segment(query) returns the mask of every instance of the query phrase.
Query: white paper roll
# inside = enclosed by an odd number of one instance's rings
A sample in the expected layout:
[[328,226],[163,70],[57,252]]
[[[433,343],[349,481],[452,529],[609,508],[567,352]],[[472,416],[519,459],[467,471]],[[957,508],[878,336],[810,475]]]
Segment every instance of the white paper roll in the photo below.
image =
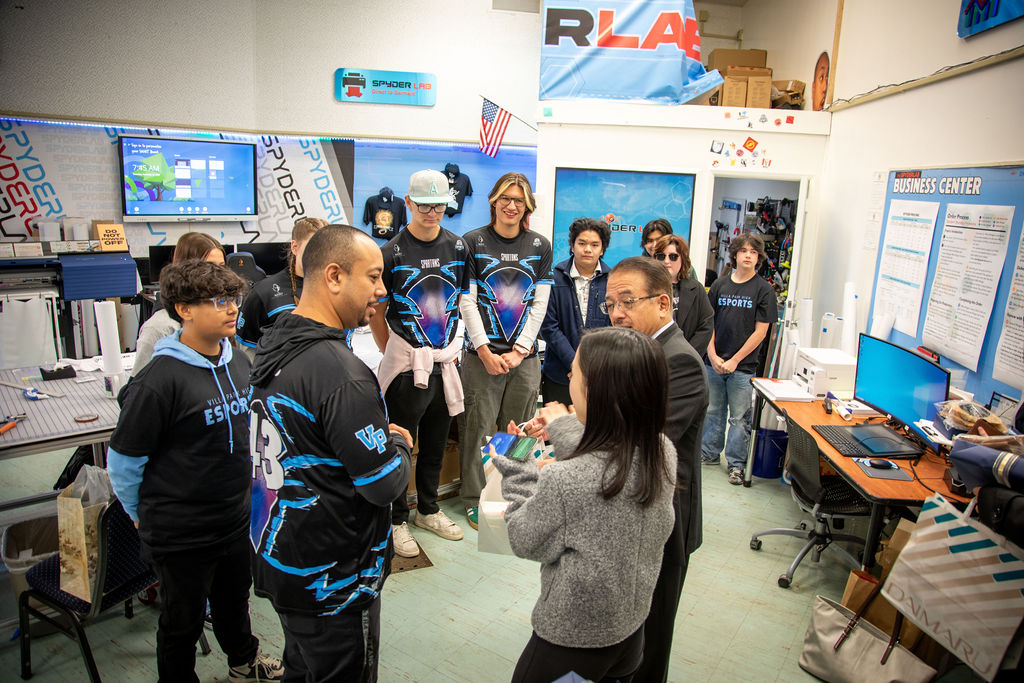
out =
[[800,346],[806,348],[812,347],[813,342],[813,330],[816,328],[813,320],[813,299],[809,298],[802,298],[799,303],[797,311],[797,315]]
[[104,375],[116,375],[123,372],[120,343],[119,339],[115,303],[110,301],[95,301],[94,310],[102,357],[102,367]]
[[75,223],[71,225],[72,231],[72,239],[78,241],[85,241],[89,240],[90,225],[87,223]]
[[857,298],[854,282],[847,282],[844,286],[842,315],[844,323],[840,331],[841,335],[840,348],[850,355],[856,356],[857,352],[858,331],[857,320]]
[[778,376],[781,379],[791,379],[794,371],[795,359],[799,345],[796,341],[792,341],[784,348]]
[[892,313],[878,313],[873,318],[870,330],[871,335],[884,340],[888,340],[896,319]]
[[834,348],[837,337],[837,325],[835,313],[830,312],[826,312],[822,318],[819,330],[818,343],[818,348]]
[[52,242],[61,240],[61,234],[60,223],[55,221],[39,221],[36,225],[38,230],[39,242]]

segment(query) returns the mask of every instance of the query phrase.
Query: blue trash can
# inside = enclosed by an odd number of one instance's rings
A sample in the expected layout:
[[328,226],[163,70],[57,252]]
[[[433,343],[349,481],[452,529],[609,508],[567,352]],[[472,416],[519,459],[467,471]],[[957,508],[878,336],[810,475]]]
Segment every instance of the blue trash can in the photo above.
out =
[[753,471],[753,475],[762,478],[779,478],[783,471],[783,465],[788,442],[788,434],[782,430],[758,428],[756,438]]

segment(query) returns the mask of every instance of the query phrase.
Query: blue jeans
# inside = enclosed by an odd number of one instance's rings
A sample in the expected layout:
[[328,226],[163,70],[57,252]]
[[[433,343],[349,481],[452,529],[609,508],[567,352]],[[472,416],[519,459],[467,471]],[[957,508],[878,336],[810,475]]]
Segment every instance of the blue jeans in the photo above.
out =
[[[748,452],[752,410],[752,374],[737,371],[726,375],[717,374],[711,367],[706,367],[709,389],[709,405],[704,426],[701,452],[703,460],[718,461],[724,445],[726,460],[729,467],[745,468]],[[729,426],[728,438],[726,442],[726,420]]]

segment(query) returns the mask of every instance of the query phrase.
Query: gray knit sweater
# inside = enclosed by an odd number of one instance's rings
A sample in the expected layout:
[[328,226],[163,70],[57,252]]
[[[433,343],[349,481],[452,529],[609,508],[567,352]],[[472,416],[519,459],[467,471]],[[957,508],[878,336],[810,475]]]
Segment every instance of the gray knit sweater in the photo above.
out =
[[[653,502],[645,509],[631,498],[638,482],[639,466],[635,463],[622,493],[606,501],[600,494],[607,454],[598,451],[548,465],[539,473],[532,458],[519,462],[497,455],[494,466],[503,474],[502,494],[510,504],[505,514],[511,546],[516,555],[541,562],[541,594],[531,615],[535,633],[548,642],[567,647],[587,648],[606,647],[620,642],[640,628],[648,615],[664,547],[674,524],[672,492],[674,486],[676,454],[669,440],[662,435],[662,445],[670,479]],[[583,426],[573,414],[552,421],[547,428],[556,458],[563,458],[574,451],[583,434]]]

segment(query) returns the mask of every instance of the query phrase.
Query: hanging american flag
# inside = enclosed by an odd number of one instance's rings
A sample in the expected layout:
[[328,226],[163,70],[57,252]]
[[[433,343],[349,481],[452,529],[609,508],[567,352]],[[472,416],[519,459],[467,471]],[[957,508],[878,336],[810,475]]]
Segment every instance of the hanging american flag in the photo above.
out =
[[488,99],[483,98],[480,135],[480,151],[491,157],[495,157],[499,150],[506,129],[510,119],[510,113]]

